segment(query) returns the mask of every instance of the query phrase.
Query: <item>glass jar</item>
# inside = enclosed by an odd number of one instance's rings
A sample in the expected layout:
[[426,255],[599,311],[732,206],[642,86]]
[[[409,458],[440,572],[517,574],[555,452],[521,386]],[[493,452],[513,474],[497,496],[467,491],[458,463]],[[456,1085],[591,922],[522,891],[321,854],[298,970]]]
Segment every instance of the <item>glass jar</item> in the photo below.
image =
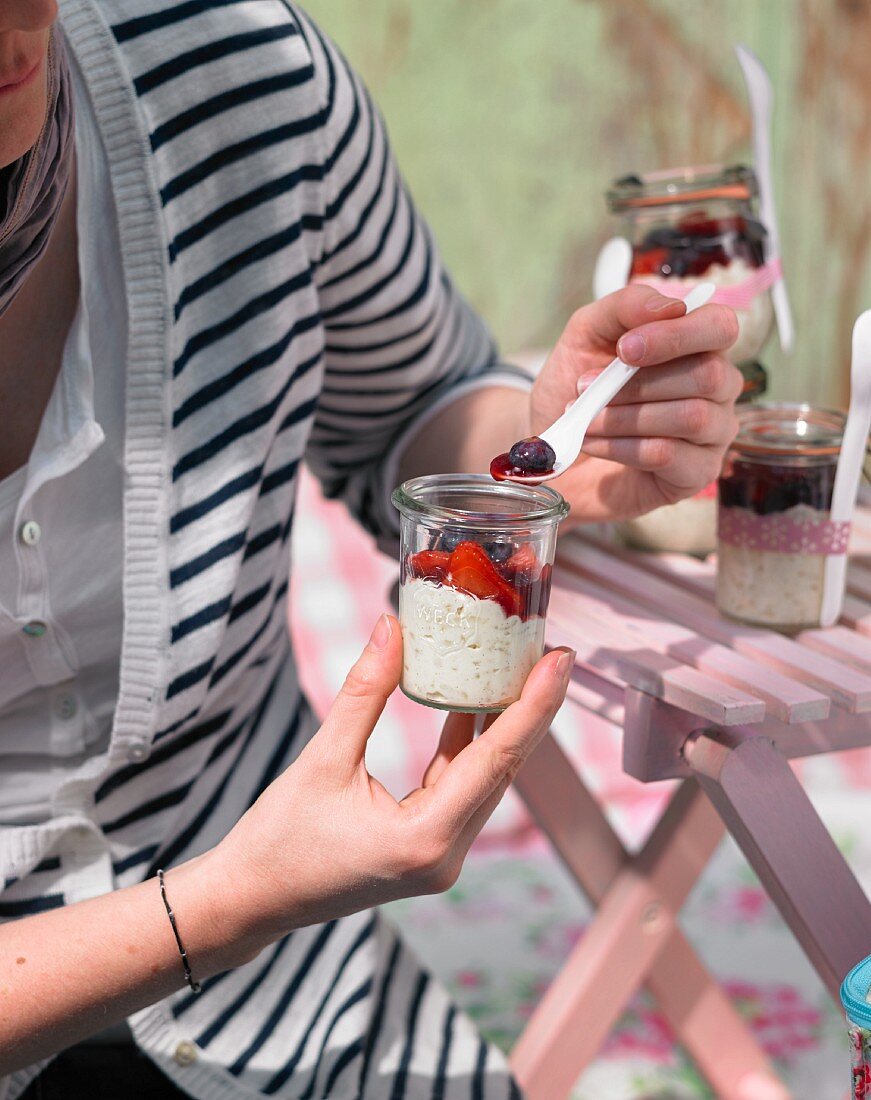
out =
[[850,524],[831,522],[830,512],[835,476],[846,417],[842,412],[803,404],[762,403],[739,413],[740,429],[727,457],[719,483],[717,601],[720,610],[731,618],[792,632],[820,624],[825,556],[846,552]]
[[532,667],[543,654],[545,622],[557,528],[569,509],[561,494],[546,486],[527,487],[508,482],[497,483],[486,475],[447,474],[415,478],[396,488],[392,499],[401,516],[401,553],[399,619],[403,636],[402,691],[416,701],[439,709],[473,712],[501,711],[517,698]]
[[[617,525],[618,533],[628,545],[644,550],[680,552],[705,557],[716,549],[717,507],[717,482],[713,483],[698,493],[674,504],[655,509],[649,513]],[[762,395],[767,389],[767,374],[763,366],[755,360],[738,364],[744,379],[744,386],[738,404],[745,404]]]
[[734,363],[757,358],[771,333],[774,319],[770,288],[779,273],[778,263],[766,263],[766,230],[753,212],[758,187],[753,171],[743,166],[708,166],[658,171],[616,180],[607,194],[610,209],[624,219],[624,233],[634,249],[629,281],[651,284],[667,295],[685,297],[699,282],[712,281],[718,288],[713,300],[733,307],[739,320],[739,337],[728,353]]

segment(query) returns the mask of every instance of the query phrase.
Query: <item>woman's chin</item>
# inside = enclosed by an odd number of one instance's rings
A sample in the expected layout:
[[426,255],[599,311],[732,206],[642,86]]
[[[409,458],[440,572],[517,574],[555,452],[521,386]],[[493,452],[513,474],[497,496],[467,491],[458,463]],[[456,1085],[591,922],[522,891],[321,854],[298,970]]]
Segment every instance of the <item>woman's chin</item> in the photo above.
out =
[[47,107],[46,87],[43,80],[33,86],[11,91],[5,95],[0,94],[0,169],[5,168],[26,154],[35,145],[44,124]]

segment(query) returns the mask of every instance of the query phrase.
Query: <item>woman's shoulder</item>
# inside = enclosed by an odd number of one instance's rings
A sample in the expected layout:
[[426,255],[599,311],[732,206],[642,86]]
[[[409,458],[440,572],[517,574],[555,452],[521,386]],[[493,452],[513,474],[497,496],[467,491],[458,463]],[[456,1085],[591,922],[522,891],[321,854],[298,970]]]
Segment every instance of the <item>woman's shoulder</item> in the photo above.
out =
[[[121,51],[135,91],[140,97],[168,87],[179,100],[187,96],[200,100],[237,88],[243,78],[268,92],[270,79],[276,91],[296,85],[322,100],[330,78],[330,62],[321,33],[299,7],[284,0],[184,0],[156,5],[152,0],[61,0],[61,21],[82,20],[90,11],[95,43],[102,37],[106,45],[113,42]],[[100,36],[98,26],[109,34]]]
[[[168,33],[179,45],[194,38],[216,38],[225,36],[229,28],[236,32],[252,31],[282,24],[302,33],[304,24],[311,24],[299,6],[286,0],[174,0],[155,4],[152,0],[84,0],[99,11],[118,41],[126,42],[147,38],[154,40]],[[64,10],[83,0],[61,0],[61,16]]]

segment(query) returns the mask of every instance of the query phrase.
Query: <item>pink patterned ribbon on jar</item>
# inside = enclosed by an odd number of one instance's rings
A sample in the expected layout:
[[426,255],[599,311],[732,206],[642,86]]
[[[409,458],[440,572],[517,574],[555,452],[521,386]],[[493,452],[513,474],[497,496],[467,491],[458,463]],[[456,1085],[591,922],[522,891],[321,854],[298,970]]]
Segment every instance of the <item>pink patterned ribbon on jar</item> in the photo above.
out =
[[850,522],[831,522],[826,514],[803,508],[801,516],[784,512],[762,516],[743,508],[727,508],[721,506],[718,510],[718,537],[720,541],[736,547],[775,553],[821,555],[846,553],[850,531]]
[[[753,300],[760,294],[770,288],[782,275],[782,265],[779,257],[774,257],[755,270],[744,279],[731,285],[718,286],[711,301],[728,306],[736,310],[747,311],[752,307]],[[631,278],[631,283],[641,283],[651,286],[668,297],[685,298],[693,288],[706,279],[704,275],[692,280],[641,275]]]

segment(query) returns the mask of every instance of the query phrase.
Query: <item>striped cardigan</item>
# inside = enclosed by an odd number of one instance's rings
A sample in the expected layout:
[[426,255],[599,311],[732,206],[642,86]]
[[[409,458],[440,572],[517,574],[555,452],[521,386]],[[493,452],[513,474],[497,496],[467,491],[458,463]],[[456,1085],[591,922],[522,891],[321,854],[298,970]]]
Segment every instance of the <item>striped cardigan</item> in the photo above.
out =
[[[108,160],[119,223],[129,328],[126,382],[124,533],[124,625],[119,694],[109,750],[86,761],[57,791],[52,819],[41,824],[0,828],[0,918],[23,916],[142,880],[215,845],[273,778],[293,760],[316,724],[298,687],[285,621],[295,482],[300,460],[375,533],[393,524],[386,500],[385,457],[424,411],[471,386],[517,381],[497,358],[486,329],[455,291],[397,173],[380,117],[342,57],[295,5],[278,0],[111,0],[61,0],[61,25],[85,77]],[[486,1045],[378,915],[365,913],[292,933],[244,967],[207,980],[200,998],[183,991],[130,1018],[137,1042],[184,1090],[197,1097],[391,1098],[500,1098],[518,1095],[500,1054]],[[0,1100],[14,1100],[40,1069],[33,1066],[0,1082]]]

